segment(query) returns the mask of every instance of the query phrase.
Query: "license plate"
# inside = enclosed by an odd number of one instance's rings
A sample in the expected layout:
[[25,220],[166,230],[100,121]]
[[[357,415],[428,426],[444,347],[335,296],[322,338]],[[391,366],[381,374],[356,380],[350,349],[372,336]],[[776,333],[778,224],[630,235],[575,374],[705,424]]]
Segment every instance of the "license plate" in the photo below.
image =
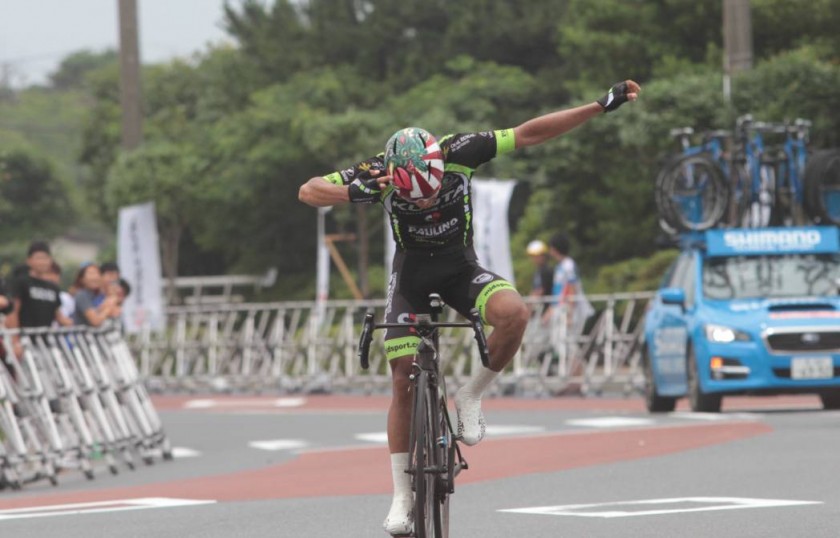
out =
[[791,361],[791,379],[819,379],[832,378],[834,372],[833,361],[831,357],[813,357],[809,358],[793,358]]

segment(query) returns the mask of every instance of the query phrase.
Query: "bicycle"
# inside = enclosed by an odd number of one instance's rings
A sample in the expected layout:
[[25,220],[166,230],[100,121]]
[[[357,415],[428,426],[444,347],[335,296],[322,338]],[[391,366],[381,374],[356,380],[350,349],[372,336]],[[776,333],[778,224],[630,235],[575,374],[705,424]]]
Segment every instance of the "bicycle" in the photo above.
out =
[[703,143],[693,147],[690,138],[695,132],[691,127],[670,130],[671,136],[679,139],[682,149],[681,153],[670,158],[662,168],[656,179],[655,202],[662,218],[661,225],[666,232],[699,231],[708,229],[718,224],[726,215],[730,201],[730,188],[727,181],[730,176],[730,166],[724,147],[724,141],[732,135],[725,131],[713,131],[705,133]]
[[439,295],[430,294],[431,314],[418,314],[414,323],[374,323],[374,314],[369,312],[365,316],[358,351],[358,357],[363,369],[369,369],[368,356],[374,330],[391,328],[412,327],[421,340],[414,358],[410,379],[414,397],[412,406],[409,442],[409,466],[406,472],[412,476],[412,488],[415,495],[413,512],[414,532],[411,536],[418,538],[447,538],[449,533],[449,498],[454,492],[454,478],[469,467],[460,450],[447,407],[445,381],[440,368],[440,359],[438,351],[438,329],[445,327],[471,327],[474,332],[482,363],[488,368],[490,358],[479,312],[475,308],[470,311],[470,322],[437,322],[438,317],[442,311],[443,303]]

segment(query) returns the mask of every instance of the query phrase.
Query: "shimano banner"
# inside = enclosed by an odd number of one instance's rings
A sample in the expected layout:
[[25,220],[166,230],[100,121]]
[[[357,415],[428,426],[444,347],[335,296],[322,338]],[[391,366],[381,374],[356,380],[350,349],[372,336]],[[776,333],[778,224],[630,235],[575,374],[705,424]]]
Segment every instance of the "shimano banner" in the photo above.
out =
[[121,276],[131,285],[131,292],[123,304],[123,320],[127,333],[138,333],[145,325],[156,331],[163,330],[165,325],[163,294],[156,215],[154,203],[147,203],[121,208],[119,212],[117,253]]
[[479,262],[483,267],[501,276],[509,281],[514,282],[509,236],[508,217],[509,204],[516,182],[515,180],[487,180],[471,179],[473,213],[474,243]]
[[797,253],[834,253],[840,251],[840,242],[837,228],[833,226],[815,226],[809,227],[739,229],[711,230],[706,232],[707,250],[709,256],[755,255]]

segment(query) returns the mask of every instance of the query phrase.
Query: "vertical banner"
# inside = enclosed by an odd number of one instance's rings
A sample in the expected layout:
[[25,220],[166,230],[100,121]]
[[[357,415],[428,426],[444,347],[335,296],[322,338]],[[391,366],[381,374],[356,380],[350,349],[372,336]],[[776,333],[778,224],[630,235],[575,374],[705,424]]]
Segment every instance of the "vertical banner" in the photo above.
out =
[[131,286],[131,292],[123,304],[123,320],[126,332],[138,333],[146,326],[155,331],[162,331],[165,325],[163,293],[163,287],[155,206],[152,202],[121,208],[119,212],[117,254],[121,275]]
[[393,231],[391,227],[391,218],[389,213],[385,210],[384,215],[384,261],[385,289],[387,293],[390,277],[392,267],[393,258],[396,251],[396,244],[394,238]]
[[509,239],[508,212],[511,195],[516,184],[516,180],[487,180],[471,179],[473,213],[474,243],[479,262],[482,266],[514,283],[514,279]]
[[317,254],[316,277],[316,326],[320,327],[324,318],[325,308],[325,304],[329,296],[330,266],[330,257],[325,237],[325,225],[326,215],[333,207],[319,207],[318,212],[317,235]]

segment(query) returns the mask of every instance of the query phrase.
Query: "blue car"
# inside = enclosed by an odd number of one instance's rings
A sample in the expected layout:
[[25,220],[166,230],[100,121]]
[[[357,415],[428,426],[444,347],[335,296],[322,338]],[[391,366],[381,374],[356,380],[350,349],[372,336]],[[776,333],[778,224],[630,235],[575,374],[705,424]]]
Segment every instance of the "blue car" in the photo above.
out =
[[840,244],[837,227],[814,227],[710,230],[686,239],[682,252],[668,271],[646,314],[643,353],[646,407],[651,412],[672,412],[678,399],[687,395],[692,411],[719,412],[723,396],[733,394],[816,393],[826,409],[840,409]]

